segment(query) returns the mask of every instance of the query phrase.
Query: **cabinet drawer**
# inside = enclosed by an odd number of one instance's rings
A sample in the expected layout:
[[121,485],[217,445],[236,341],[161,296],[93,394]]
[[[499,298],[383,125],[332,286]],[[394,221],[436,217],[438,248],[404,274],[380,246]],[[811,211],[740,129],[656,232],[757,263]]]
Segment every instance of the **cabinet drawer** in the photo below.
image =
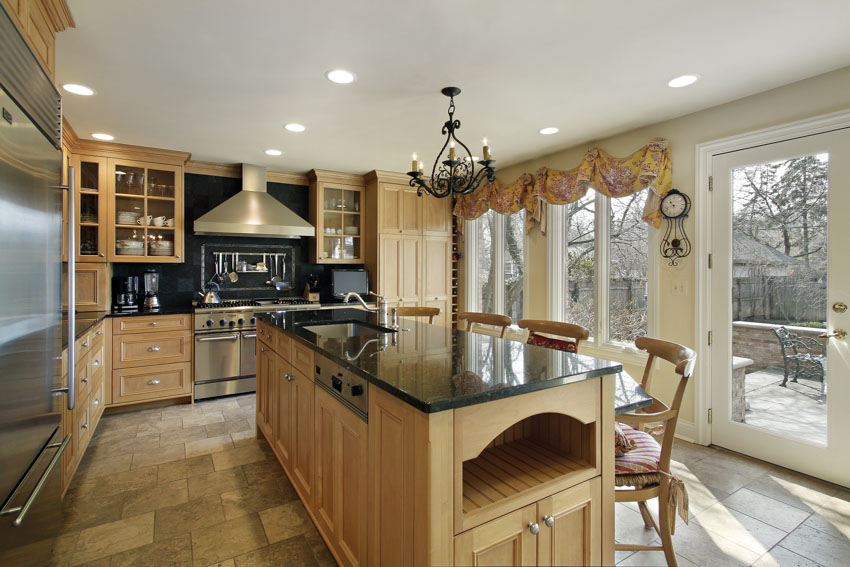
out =
[[112,375],[113,397],[113,403],[117,404],[122,403],[191,394],[192,390],[191,364],[185,361],[184,363],[166,364],[156,366],[114,370]]
[[82,455],[89,441],[91,434],[90,414],[89,399],[77,397],[75,409],[73,412],[75,428],[73,432],[77,439],[75,447],[77,459]]
[[273,333],[274,347],[275,351],[286,361],[290,361],[291,349],[291,339],[284,333],[278,330],[277,332]]
[[314,364],[314,357],[313,350],[306,346],[295,341],[291,341],[291,362],[294,368],[298,370],[312,381],[315,373]]
[[179,315],[164,315],[142,316],[125,317],[116,319],[113,329],[113,334],[135,333],[157,331],[166,331],[187,330],[191,329],[191,314],[181,314]]
[[140,333],[116,336],[113,345],[113,368],[119,368],[177,362],[188,362],[191,358],[191,341],[192,333],[188,331],[174,331],[170,332]]
[[91,348],[95,348],[99,345],[103,343],[105,325],[106,324],[102,321],[93,327],[89,332]]
[[90,344],[90,337],[88,332],[84,334],[75,340],[75,361],[78,365],[82,357],[83,357],[89,352]]
[[77,359],[77,363],[75,369],[75,385],[76,389],[75,393],[76,403],[79,404],[79,400],[85,399],[91,389],[89,387],[92,382],[91,375],[91,369],[89,355],[87,354],[81,358],[83,359]]
[[268,346],[273,349],[275,348],[275,332],[271,326],[261,321],[257,322],[257,340],[263,342]]
[[89,357],[90,361],[89,366],[89,373],[92,383],[99,381],[102,377],[104,366],[104,347],[102,343],[91,351]]
[[104,394],[105,392],[105,382],[101,380],[95,383],[90,396],[89,411],[91,418],[91,430],[94,431],[105,408]]

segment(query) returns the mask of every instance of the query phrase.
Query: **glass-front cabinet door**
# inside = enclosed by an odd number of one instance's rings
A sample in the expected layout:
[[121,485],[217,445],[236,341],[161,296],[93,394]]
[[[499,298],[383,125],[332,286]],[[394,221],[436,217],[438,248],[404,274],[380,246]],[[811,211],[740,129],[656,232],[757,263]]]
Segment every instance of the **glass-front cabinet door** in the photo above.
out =
[[109,231],[109,260],[117,262],[183,262],[183,176],[182,167],[125,160],[109,159],[110,208],[108,221]]
[[71,161],[76,171],[75,207],[76,211],[76,262],[107,262],[107,203],[105,195],[107,191],[107,158],[81,155],[73,155]]
[[363,191],[361,187],[349,186],[338,184],[322,183],[319,198],[319,213],[320,223],[317,227],[318,263],[346,263],[363,264],[361,245]]

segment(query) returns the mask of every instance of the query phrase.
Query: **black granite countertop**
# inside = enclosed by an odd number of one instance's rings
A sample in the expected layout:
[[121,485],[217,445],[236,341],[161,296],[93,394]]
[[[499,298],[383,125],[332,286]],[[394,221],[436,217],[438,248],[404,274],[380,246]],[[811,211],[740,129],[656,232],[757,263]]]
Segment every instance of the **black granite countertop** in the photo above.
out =
[[185,305],[169,306],[163,306],[156,310],[150,310],[141,308],[134,312],[114,312],[110,315],[113,317],[152,316],[157,315],[167,315],[193,313],[194,311],[194,306],[190,303]]
[[257,318],[281,329],[328,358],[424,412],[431,413],[476,404],[585,380],[609,374],[619,374],[617,398],[618,411],[629,411],[648,404],[650,400],[642,397],[640,388],[623,370],[620,364],[587,356],[568,353],[475,333],[468,333],[420,322],[414,319],[400,319],[400,331],[392,333],[334,338],[320,335],[306,328],[311,322],[326,323],[355,321],[376,324],[376,314],[356,309],[298,310],[259,314]]
[[[146,316],[153,315],[164,315],[192,313],[194,308],[190,305],[186,306],[177,306],[163,307],[157,311],[153,311],[140,309],[139,311],[130,313],[113,313],[109,311],[76,311],[75,324],[74,339],[76,339],[88,331],[95,325],[108,317]],[[62,319],[62,348],[66,349],[69,342],[68,337],[68,314],[64,311]]]

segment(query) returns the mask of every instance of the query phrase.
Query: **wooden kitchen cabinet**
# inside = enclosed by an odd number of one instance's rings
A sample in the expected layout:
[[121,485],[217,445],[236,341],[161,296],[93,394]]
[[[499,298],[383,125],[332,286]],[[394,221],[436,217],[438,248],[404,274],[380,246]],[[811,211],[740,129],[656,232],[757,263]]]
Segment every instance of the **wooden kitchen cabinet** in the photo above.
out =
[[[108,311],[110,307],[111,296],[110,277],[111,270],[109,265],[104,263],[78,263],[75,267],[76,281],[75,294],[76,300],[75,305],[77,311]],[[63,304],[63,309],[67,309],[67,264],[63,264],[62,292]]]
[[75,169],[76,186],[75,190],[76,258],[76,262],[106,262],[108,249],[107,217],[107,159],[103,157],[89,156],[73,154],[71,158],[71,164]]
[[379,235],[380,253],[378,273],[379,289],[378,293],[384,296],[389,303],[404,305],[418,305],[420,297],[421,274],[421,238],[416,236]]
[[74,21],[65,0],[2,0],[19,29],[50,78],[54,79],[55,63],[55,40],[56,34],[70,27],[75,27]]
[[256,395],[257,403],[257,427],[265,434],[268,439],[273,440],[271,423],[272,415],[271,411],[272,395],[270,383],[275,375],[275,356],[269,345],[264,342],[257,341],[256,365],[257,377],[257,391]]
[[109,199],[108,206],[108,259],[113,262],[178,263],[183,262],[184,209],[183,204],[183,166],[162,164],[116,158],[109,158],[107,162]]
[[423,217],[423,234],[426,236],[439,236],[452,237],[452,213],[453,201],[450,197],[439,198],[429,195],[423,193],[422,199]]
[[367,528],[368,514],[365,485],[367,487],[368,425],[321,388],[315,388],[315,463],[316,469],[313,506],[315,515],[337,556],[341,558],[343,565],[359,566],[366,564]]
[[290,457],[290,471],[293,484],[301,497],[306,501],[312,501],[312,495],[314,480],[314,395],[315,387],[313,381],[294,368],[291,383],[289,381],[291,402],[290,410],[292,447]]
[[484,565],[503,566],[537,566],[537,538],[527,526],[534,523],[537,518],[537,505],[530,505],[466,532],[456,538],[454,563],[455,567]]
[[273,422],[273,447],[280,460],[281,464],[285,470],[290,470],[291,464],[291,454],[293,443],[293,424],[289,409],[293,404],[293,388],[291,384],[293,371],[290,362],[281,355],[275,354],[276,363],[275,374],[276,389],[271,393],[274,402],[270,412],[270,418]]
[[447,327],[451,326],[451,299],[452,295],[451,278],[452,238],[448,237],[426,236],[422,239],[423,249],[423,288],[421,298],[421,304],[427,307],[437,307],[441,309],[440,315],[434,318],[434,323]]
[[348,264],[364,264],[363,233],[367,228],[363,194],[364,188],[362,176],[319,170],[312,170],[307,174],[310,181],[310,221],[317,231],[310,250],[311,263]]
[[385,234],[411,234],[415,235],[421,233],[423,220],[422,215],[423,211],[422,200],[417,194],[416,189],[400,181],[394,183],[383,181],[378,182],[378,232]]

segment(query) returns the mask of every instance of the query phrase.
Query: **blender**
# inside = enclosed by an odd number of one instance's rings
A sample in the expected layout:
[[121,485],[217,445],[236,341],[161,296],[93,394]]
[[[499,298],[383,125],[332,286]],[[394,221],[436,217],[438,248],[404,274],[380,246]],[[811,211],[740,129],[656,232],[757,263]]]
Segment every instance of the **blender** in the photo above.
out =
[[159,283],[159,273],[154,269],[146,269],[144,275],[145,296],[144,303],[144,307],[149,310],[159,310],[160,304],[157,295]]

